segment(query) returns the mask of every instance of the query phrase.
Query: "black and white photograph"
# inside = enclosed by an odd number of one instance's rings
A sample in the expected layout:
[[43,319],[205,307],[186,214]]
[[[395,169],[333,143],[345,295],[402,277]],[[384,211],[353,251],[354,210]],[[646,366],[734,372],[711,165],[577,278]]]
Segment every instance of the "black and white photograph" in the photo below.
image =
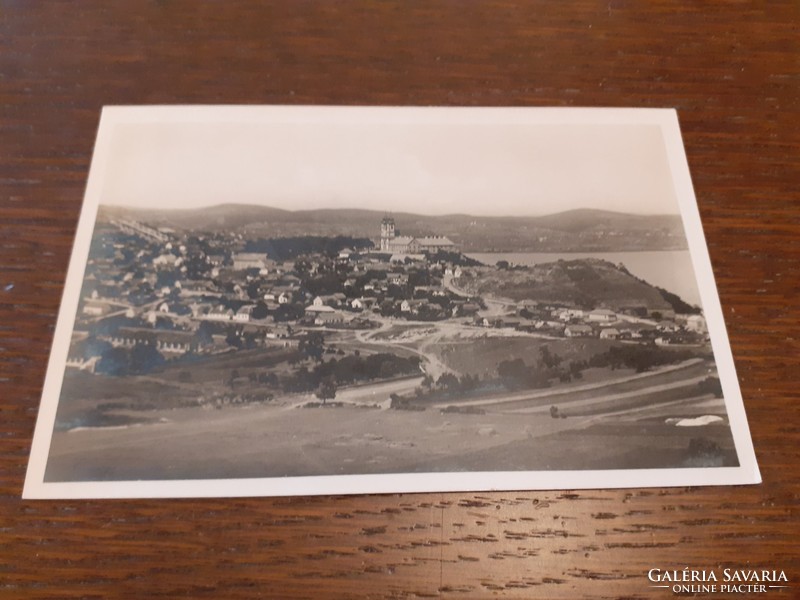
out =
[[758,472],[674,111],[669,110],[262,107],[111,107],[103,115],[52,351],[25,492],[28,497],[215,496],[755,483]]

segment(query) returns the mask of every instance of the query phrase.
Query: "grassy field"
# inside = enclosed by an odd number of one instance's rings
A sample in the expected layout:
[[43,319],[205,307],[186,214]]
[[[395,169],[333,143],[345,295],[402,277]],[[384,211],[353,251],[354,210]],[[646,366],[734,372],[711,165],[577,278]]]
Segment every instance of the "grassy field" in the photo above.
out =
[[607,351],[614,342],[592,338],[566,339],[551,340],[529,336],[509,337],[494,337],[489,336],[481,338],[461,339],[444,339],[431,348],[445,364],[455,372],[461,374],[478,374],[484,376],[495,376],[499,362],[520,358],[531,366],[539,360],[541,347],[547,346],[551,353],[559,355],[566,362],[581,360],[587,360],[593,356]]
[[[600,469],[696,466],[697,461],[710,461],[709,467],[733,464],[736,460],[723,403],[699,394],[695,383],[713,371],[713,363],[699,361],[639,375],[628,369],[586,368],[582,379],[544,389],[512,390],[497,389],[489,395],[413,407],[419,410],[387,410],[391,394],[412,396],[423,375],[388,381],[376,381],[338,390],[336,406],[308,408],[317,401],[312,393],[278,394],[272,400],[237,406],[198,403],[198,398],[220,393],[264,391],[265,386],[247,378],[251,373],[288,372],[288,360],[298,355],[289,349],[256,349],[202,357],[189,364],[171,364],[147,376],[114,378],[70,371],[66,372],[47,472],[48,480],[92,480],[257,477],[480,470]],[[374,334],[345,332],[328,335],[325,343],[350,353],[356,350],[420,356],[429,368],[435,364],[439,370],[496,378],[498,362],[520,358],[534,369],[544,346],[566,364],[604,353],[617,342],[595,339],[554,339],[454,325],[393,324]],[[678,428],[669,419],[704,414],[721,415],[723,422],[699,428]],[[446,404],[480,408],[472,414],[445,413]],[[558,404],[559,418],[552,418],[549,407]],[[229,383],[232,371],[240,373],[234,386]],[[697,456],[697,448],[711,448],[707,455]]]
[[215,409],[182,409],[155,411],[153,423],[113,429],[102,428],[55,432],[47,473],[47,480],[98,480],[266,477],[374,473],[565,469],[657,468],[686,466],[693,457],[689,451],[691,439],[705,438],[720,448],[707,458],[719,466],[736,461],[726,423],[697,428],[679,428],[659,418],[603,421],[595,417],[552,419],[549,415],[477,414],[446,414],[438,410],[396,411],[357,406],[310,408],[262,405],[247,407]]

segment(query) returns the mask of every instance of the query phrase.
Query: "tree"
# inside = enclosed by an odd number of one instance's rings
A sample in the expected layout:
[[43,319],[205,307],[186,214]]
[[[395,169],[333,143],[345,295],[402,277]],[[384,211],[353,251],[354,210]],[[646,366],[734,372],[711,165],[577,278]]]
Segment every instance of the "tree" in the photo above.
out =
[[133,347],[130,352],[130,374],[145,374],[162,365],[165,361],[164,357],[151,342],[146,344],[138,344]]
[[498,366],[498,375],[505,385],[510,388],[518,388],[523,386],[529,375],[530,371],[529,369],[521,358],[517,358],[512,360],[504,360]]
[[257,299],[262,295],[259,293],[260,283],[258,280],[252,280],[248,285],[246,291],[248,296],[252,301]]
[[542,364],[547,368],[551,369],[558,366],[562,362],[562,358],[558,354],[551,353],[548,346],[542,346],[540,349],[540,356]]
[[256,305],[251,314],[251,318],[257,320],[266,318],[269,314],[269,310],[266,304],[262,300],[256,304]]
[[304,353],[310,358],[320,361],[324,352],[324,337],[322,333],[317,331],[312,331],[307,334],[305,338],[301,339],[298,347],[300,351]]
[[213,337],[214,327],[209,321],[202,321],[195,333],[195,341],[198,346],[205,346],[213,343]]
[[315,395],[322,401],[323,405],[325,405],[328,399],[335,399],[337,390],[335,377],[330,376],[323,379],[320,383]]
[[114,376],[123,376],[128,374],[129,354],[128,350],[122,347],[109,347],[102,355],[100,360],[96,366],[96,372]]
[[436,385],[441,389],[445,390],[457,387],[459,382],[457,376],[451,373],[444,373],[437,379]]
[[303,317],[304,313],[304,306],[299,303],[287,304],[281,304],[274,312],[274,318],[275,322],[295,321]]
[[232,346],[238,349],[241,349],[243,344],[241,339],[234,328],[230,328],[228,331],[225,342],[230,346]]
[[106,352],[112,348],[112,345],[108,342],[100,340],[93,336],[91,336],[86,341],[84,348],[83,357],[88,360],[94,356],[104,356]]
[[229,380],[228,382],[232,390],[235,388],[236,380],[240,377],[240,373],[237,369],[233,369],[230,373]]

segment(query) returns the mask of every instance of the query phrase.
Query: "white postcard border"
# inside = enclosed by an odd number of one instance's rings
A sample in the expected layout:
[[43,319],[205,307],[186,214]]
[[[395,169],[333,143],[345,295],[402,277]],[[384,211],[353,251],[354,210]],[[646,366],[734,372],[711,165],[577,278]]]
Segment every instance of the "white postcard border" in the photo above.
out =
[[[23,493],[27,499],[229,497],[380,493],[446,492],[616,488],[751,484],[761,481],[715,282],[675,110],[669,109],[561,108],[481,108],[258,106],[114,106],[103,110],[48,364]],[[722,387],[729,421],[739,461],[739,467],[507,472],[486,472],[316,476],[245,479],[116,481],[90,482],[44,482],[44,476],[69,347],[92,236],[103,187],[106,166],[116,124],[165,122],[182,123],[323,122],[351,122],[355,117],[360,123],[395,122],[505,122],[591,124],[651,124],[661,129]]]

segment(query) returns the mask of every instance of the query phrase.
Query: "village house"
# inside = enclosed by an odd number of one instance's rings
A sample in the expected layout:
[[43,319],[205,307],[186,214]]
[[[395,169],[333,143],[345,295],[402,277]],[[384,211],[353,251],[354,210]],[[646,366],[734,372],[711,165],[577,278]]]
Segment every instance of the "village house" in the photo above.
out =
[[204,315],[209,311],[211,307],[209,304],[194,302],[189,307],[192,317],[196,318],[200,317]]
[[152,264],[154,268],[159,269],[164,269],[171,268],[179,266],[179,257],[173,254],[169,253],[163,253],[153,259]]
[[266,269],[273,264],[264,253],[238,253],[233,256],[233,269],[239,271],[239,270],[256,269],[261,270]]
[[229,309],[222,305],[212,308],[206,315],[206,319],[210,320],[219,321],[228,321],[232,319],[233,315],[233,311]]
[[197,350],[197,345],[195,337],[192,332],[178,331],[159,330],[154,332],[156,349],[169,358],[172,355],[181,355],[191,351]]
[[480,310],[480,306],[478,304],[471,302],[461,302],[456,304],[453,308],[453,312],[454,316],[463,316],[467,317],[475,315]]
[[350,305],[351,309],[355,310],[360,311],[364,309],[364,303],[362,299],[358,298],[351,300]]
[[585,315],[585,311],[580,309],[572,308],[559,308],[551,312],[552,316],[557,318],[562,321],[566,322],[577,319],[583,319]]
[[615,340],[620,338],[620,332],[615,328],[605,328],[601,330],[599,335],[600,339],[608,339]]
[[233,316],[233,320],[239,322],[248,322],[251,320],[253,311],[256,308],[255,305],[245,305],[240,308]]
[[216,288],[212,281],[201,280],[199,281],[191,281],[181,285],[180,292],[181,296],[189,297],[204,296],[213,296],[220,297],[221,293]]
[[290,327],[286,325],[275,325],[265,331],[265,337],[268,339],[282,339],[290,337],[292,332]]
[[327,313],[332,313],[336,310],[334,308],[323,304],[313,304],[308,306],[304,309],[306,314],[315,317],[320,314]]
[[689,315],[686,320],[686,329],[698,333],[707,333],[707,326],[705,318],[701,315]]
[[518,329],[521,325],[521,320],[517,319],[511,319],[503,317],[498,319],[495,324],[496,327],[500,327],[514,329]]
[[656,327],[657,331],[664,332],[673,333],[679,331],[680,328],[674,321],[663,320],[658,323]]
[[95,373],[96,364],[100,361],[100,356],[93,356],[88,358],[78,355],[69,355],[64,365],[68,368],[72,368],[91,373]]
[[592,337],[594,334],[593,330],[590,326],[586,325],[569,325],[565,327],[564,332],[565,337],[571,337],[569,338],[580,337]]
[[595,309],[588,313],[587,318],[589,322],[602,323],[608,323],[616,321],[617,319],[616,313],[610,310],[606,309]]
[[83,314],[90,316],[94,316],[98,317],[106,315],[110,312],[110,306],[107,304],[99,302],[90,302],[85,303],[83,307]]
[[408,275],[404,273],[387,273],[387,281],[391,284],[402,286],[408,284]]
[[[317,312],[314,322],[317,325],[329,325],[345,323],[346,319],[343,314],[332,309],[328,311]],[[318,307],[321,308],[331,308],[329,307]]]

